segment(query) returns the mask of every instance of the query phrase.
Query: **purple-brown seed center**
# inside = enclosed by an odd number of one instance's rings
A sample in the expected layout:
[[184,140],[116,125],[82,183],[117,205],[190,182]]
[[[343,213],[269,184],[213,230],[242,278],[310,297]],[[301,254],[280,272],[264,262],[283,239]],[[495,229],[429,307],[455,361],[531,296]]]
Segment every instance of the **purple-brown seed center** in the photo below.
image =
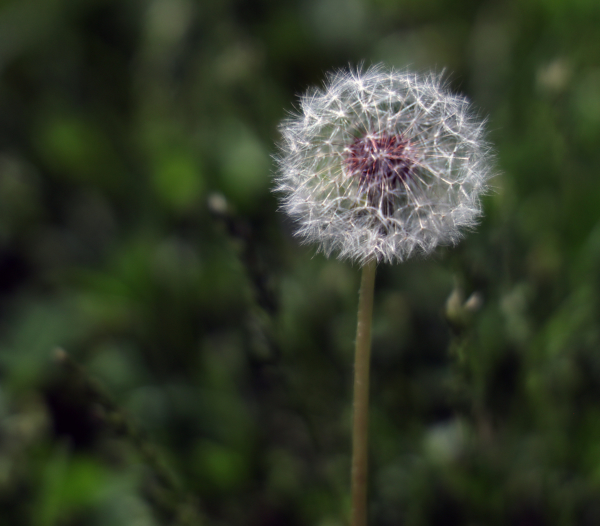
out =
[[382,191],[386,189],[391,189],[401,186],[411,175],[415,162],[413,158],[409,141],[401,135],[393,135],[381,134],[375,137],[370,135],[358,137],[352,142],[348,149],[345,161],[349,173],[359,178],[359,188],[363,191]]

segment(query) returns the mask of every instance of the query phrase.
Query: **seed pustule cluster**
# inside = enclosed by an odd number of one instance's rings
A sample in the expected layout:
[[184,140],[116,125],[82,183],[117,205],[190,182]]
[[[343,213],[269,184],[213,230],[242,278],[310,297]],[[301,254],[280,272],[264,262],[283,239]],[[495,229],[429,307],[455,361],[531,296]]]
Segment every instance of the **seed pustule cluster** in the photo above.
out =
[[450,93],[438,75],[419,75],[378,66],[363,70],[340,71],[331,75],[323,88],[310,90],[301,99],[301,110],[283,122],[276,189],[282,196],[282,207],[297,223],[296,234],[308,242],[315,242],[326,255],[336,253],[341,259],[348,258],[363,264],[369,260],[400,262],[417,253],[428,254],[438,245],[457,243],[464,231],[473,227],[481,214],[480,196],[485,192],[492,173],[492,157],[485,136],[484,123],[475,117],[466,99]]
[[390,135],[383,133],[377,136],[367,134],[356,138],[348,148],[345,160],[345,167],[350,177],[357,177],[359,182],[359,191],[366,195],[368,204],[373,207],[378,207],[384,216],[389,217],[394,213],[394,203],[392,196],[397,190],[403,188],[411,174],[415,161],[409,141],[401,135]]

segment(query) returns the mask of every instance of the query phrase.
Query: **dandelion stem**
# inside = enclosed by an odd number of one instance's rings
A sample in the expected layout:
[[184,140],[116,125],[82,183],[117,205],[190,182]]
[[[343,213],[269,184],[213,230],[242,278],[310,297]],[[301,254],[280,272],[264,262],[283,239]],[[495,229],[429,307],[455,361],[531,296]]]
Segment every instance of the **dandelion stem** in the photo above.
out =
[[353,448],[351,477],[352,499],[351,526],[367,526],[367,481],[368,459],[368,423],[369,401],[369,378],[371,339],[371,325],[373,305],[374,286],[376,270],[376,261],[372,260],[363,266],[359,301],[355,357],[353,419]]

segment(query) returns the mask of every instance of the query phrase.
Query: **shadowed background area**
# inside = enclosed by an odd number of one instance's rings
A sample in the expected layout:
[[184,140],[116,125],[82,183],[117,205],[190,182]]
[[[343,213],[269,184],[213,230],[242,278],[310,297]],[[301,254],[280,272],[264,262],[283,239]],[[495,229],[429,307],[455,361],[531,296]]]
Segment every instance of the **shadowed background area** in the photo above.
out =
[[0,1],[0,524],[11,526],[160,526],[164,525],[343,526],[349,511],[350,396],[359,269],[299,245],[270,191],[278,124],[308,86],[321,84],[326,71],[361,62],[444,72],[452,89],[469,97],[487,121],[501,174],[493,180],[494,192],[485,198],[483,223],[455,249],[440,249],[434,258],[378,268],[373,341],[370,498],[372,526],[469,525],[598,525],[600,516],[600,3],[596,0],[52,0]]

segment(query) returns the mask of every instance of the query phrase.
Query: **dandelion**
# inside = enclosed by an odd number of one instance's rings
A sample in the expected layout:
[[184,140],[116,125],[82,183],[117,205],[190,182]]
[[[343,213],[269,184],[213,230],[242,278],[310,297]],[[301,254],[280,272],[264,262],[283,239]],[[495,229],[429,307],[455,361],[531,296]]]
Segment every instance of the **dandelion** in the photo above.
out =
[[449,93],[438,75],[420,77],[415,74],[374,67],[364,71],[343,71],[330,75],[325,88],[308,91],[301,99],[301,113],[283,121],[276,192],[283,194],[283,208],[297,223],[297,234],[307,242],[316,242],[327,257],[333,253],[363,264],[369,261],[401,262],[416,253],[429,254],[439,245],[456,244],[462,236],[461,231],[474,227],[481,212],[480,197],[490,176],[490,157],[482,122],[473,117],[466,99]]
[[367,521],[367,482],[368,410],[371,324],[376,263],[381,262],[401,262],[416,254],[428,255],[439,245],[457,244],[465,230],[473,227],[481,214],[480,198],[492,173],[490,148],[485,140],[484,123],[474,116],[465,98],[451,94],[438,75],[419,76],[415,74],[376,66],[366,70],[342,71],[330,75],[324,88],[311,90],[301,97],[301,111],[283,122],[276,189],[282,196],[282,207],[297,223],[297,234],[306,242],[317,242],[319,250],[329,256],[335,252],[339,258],[356,261],[362,265],[355,357],[353,421],[352,490],[352,526],[365,526]]

